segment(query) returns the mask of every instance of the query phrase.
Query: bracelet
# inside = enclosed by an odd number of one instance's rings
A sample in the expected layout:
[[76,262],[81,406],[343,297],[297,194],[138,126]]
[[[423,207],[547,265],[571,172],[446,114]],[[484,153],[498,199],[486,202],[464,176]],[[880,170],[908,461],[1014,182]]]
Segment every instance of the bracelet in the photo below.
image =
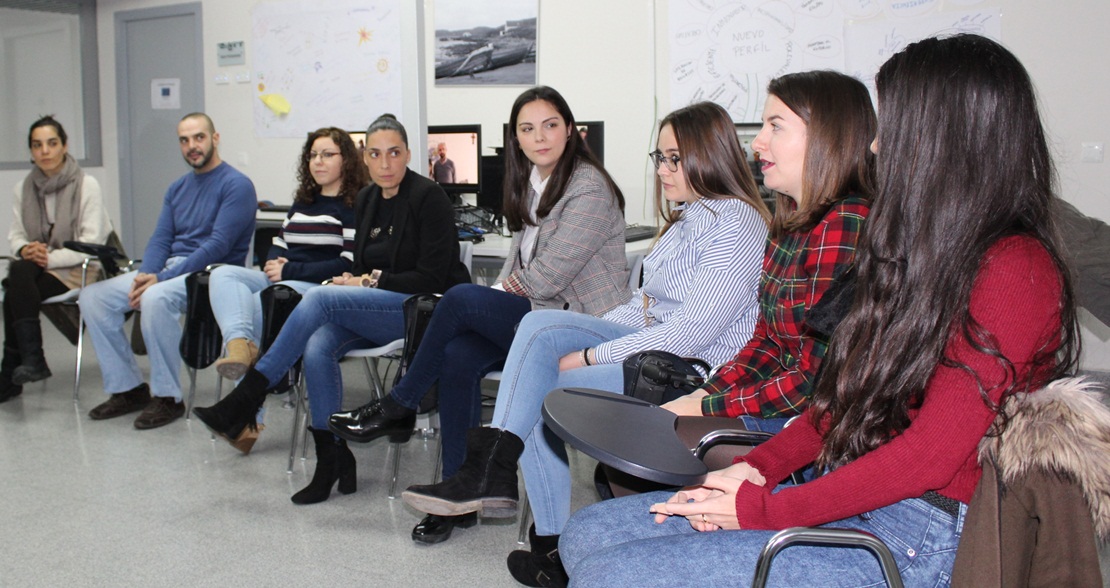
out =
[[588,355],[589,348],[586,348],[581,351],[582,357],[583,362],[585,366],[589,366],[594,365],[590,361]]

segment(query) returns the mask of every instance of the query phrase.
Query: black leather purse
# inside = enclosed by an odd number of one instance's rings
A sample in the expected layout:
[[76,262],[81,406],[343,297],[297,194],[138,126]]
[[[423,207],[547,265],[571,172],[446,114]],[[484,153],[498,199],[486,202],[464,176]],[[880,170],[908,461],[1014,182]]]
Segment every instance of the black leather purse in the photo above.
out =
[[[394,385],[401,379],[411,363],[432,317],[433,312],[441,297],[437,294],[416,294],[408,298],[402,303],[405,331],[404,344]],[[418,409],[418,413],[423,414],[435,408],[438,403],[438,385],[433,385],[422,400]]]
[[636,353],[626,358],[623,363],[624,395],[636,398],[658,405],[663,404],[692,392],[704,383],[704,376],[694,366],[701,367],[707,375],[711,368],[706,362],[696,358],[683,358],[669,352],[655,350]]

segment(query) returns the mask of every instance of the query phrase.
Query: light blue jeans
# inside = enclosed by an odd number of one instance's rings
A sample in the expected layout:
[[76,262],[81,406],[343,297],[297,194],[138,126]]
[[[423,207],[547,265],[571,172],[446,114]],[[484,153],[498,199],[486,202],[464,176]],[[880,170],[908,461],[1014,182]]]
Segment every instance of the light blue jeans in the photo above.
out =
[[[238,266],[224,265],[211,271],[209,286],[210,301],[213,314],[221,330],[224,343],[237,338],[247,339],[260,346],[263,323],[261,298],[259,293],[273,284],[263,271]],[[302,294],[318,284],[311,282],[288,280],[279,283],[290,287]]]
[[276,383],[303,353],[305,378],[313,428],[326,430],[328,417],[342,408],[343,392],[342,377],[339,362],[349,350],[375,347],[403,337],[404,327],[402,304],[409,295],[380,289],[343,286],[326,286],[308,290],[287,320],[274,342],[254,367],[272,383]]
[[[673,517],[657,525],[648,510],[651,504],[666,501],[672,492],[654,492],[600,502],[576,512],[560,538],[559,553],[572,587],[584,588],[608,586],[671,587],[695,584],[701,586],[750,586],[759,552],[774,532],[753,530],[696,532],[683,517]],[[873,533],[891,549],[906,586],[948,586],[967,507],[962,505],[957,518],[917,498],[904,500],[866,514],[822,525],[823,527],[857,529]],[[877,560],[864,549],[828,547],[794,546],[783,550],[776,558],[769,577],[768,586],[885,587]]]
[[[81,293],[78,302],[101,368],[105,392],[113,394],[127,391],[143,383],[143,376],[132,351],[129,340],[123,329],[125,313],[129,311],[128,294],[137,272],[131,272],[87,286]],[[141,327],[150,365],[150,385],[152,396],[172,397],[180,403],[182,396],[179,374],[181,362],[179,347],[182,332],[181,319],[186,310],[187,294],[185,283],[186,274],[153,285],[144,292],[141,301]],[[174,257],[167,260],[165,267],[170,268],[184,261],[185,257]]]
[[492,426],[512,432],[524,441],[525,447],[520,463],[538,535],[559,535],[570,514],[571,480],[564,442],[544,425],[541,415],[542,401],[552,389],[567,387],[581,387],[623,393],[623,376],[621,363],[598,365],[559,372],[558,359],[570,352],[594,346],[633,333],[636,329],[589,315],[558,310],[540,310],[528,313],[520,323],[505,363],[496,403]]

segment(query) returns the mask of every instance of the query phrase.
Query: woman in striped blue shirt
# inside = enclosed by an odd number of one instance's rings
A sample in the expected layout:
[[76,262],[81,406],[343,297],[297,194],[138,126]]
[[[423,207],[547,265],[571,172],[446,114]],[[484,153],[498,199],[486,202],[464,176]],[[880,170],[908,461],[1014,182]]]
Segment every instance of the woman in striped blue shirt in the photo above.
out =
[[[633,293],[631,300],[599,318],[584,314],[542,310],[529,313],[520,324],[507,360],[491,427],[469,431],[467,460],[457,474],[439,485],[409,487],[403,499],[418,510],[446,517],[485,509],[485,516],[514,516],[517,496],[516,461],[520,458],[535,519],[532,546],[537,553],[554,544],[570,513],[570,477],[563,443],[545,432],[539,410],[546,394],[554,388],[580,386],[619,392],[623,390],[622,360],[635,352],[657,349],[702,359],[714,366],[726,360],[750,338],[758,316],[756,298],[769,216],[746,164],[729,115],[719,105],[703,102],[675,111],[662,120],[656,150],[649,155],[657,171],[656,200],[666,225],[644,264],[644,285]],[[510,555],[509,568],[520,582],[535,582],[536,569],[526,553]],[[490,471],[485,464],[491,460],[496,464]]]
[[[275,237],[262,270],[226,265],[213,270],[210,283],[211,306],[224,338],[227,355],[215,364],[221,376],[234,380],[240,379],[258,358],[262,326],[262,310],[259,292],[275,283],[283,283],[301,293],[327,279],[351,271],[355,227],[354,198],[360,189],[369,183],[369,173],[347,131],[331,127],[318,129],[310,134],[303,147],[298,168],[298,185],[292,206],[279,234]],[[235,447],[247,454],[257,438],[257,430],[247,426],[238,439],[229,439]]]

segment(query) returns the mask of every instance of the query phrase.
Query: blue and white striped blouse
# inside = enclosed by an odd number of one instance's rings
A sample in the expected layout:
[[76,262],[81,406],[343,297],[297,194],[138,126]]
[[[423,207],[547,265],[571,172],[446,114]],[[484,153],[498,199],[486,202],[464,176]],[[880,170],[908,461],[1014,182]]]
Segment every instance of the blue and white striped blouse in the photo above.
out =
[[598,363],[617,363],[633,353],[646,350],[664,350],[685,357],[697,357],[714,366],[729,359],[750,339],[758,318],[757,296],[768,227],[756,210],[739,199],[721,200],[704,200],[686,205],[683,217],[663,236],[644,260],[644,284],[634,292],[630,301],[606,313],[602,318],[628,326],[645,328],[635,333],[598,345],[595,352]]

